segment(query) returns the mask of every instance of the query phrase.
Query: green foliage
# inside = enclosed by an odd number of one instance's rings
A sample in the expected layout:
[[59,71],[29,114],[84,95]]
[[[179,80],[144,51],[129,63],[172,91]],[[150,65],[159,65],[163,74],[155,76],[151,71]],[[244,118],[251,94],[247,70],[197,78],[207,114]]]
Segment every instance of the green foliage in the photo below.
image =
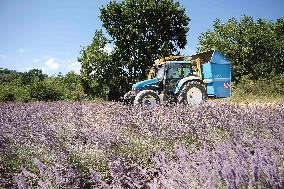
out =
[[48,77],[47,75],[43,74],[41,70],[34,69],[27,72],[17,72],[13,70],[4,69],[0,69],[0,101],[18,101],[22,102],[35,101],[44,101],[67,100],[80,100],[84,94],[81,82],[80,76],[73,72],[69,72],[66,76],[59,75],[55,77]]
[[110,36],[114,39],[114,43],[116,47],[116,52],[124,66],[129,72],[129,82],[140,80],[145,78],[146,69],[152,66],[154,60],[158,57],[168,55],[177,52],[177,48],[184,48],[187,42],[186,39],[186,34],[188,31],[188,24],[190,20],[185,14],[185,10],[178,2],[174,3],[173,0],[163,0],[159,1],[151,0],[127,0],[119,2],[112,1],[106,6],[101,8],[101,19],[103,24]]
[[5,68],[4,70],[4,68],[0,68],[0,83],[3,84],[14,82],[18,82],[16,81],[19,80],[20,74],[14,70],[10,70]]
[[284,96],[284,73],[278,76],[275,76],[271,78],[255,80],[252,80],[250,75],[242,77],[242,78],[238,84],[236,86],[236,90],[235,88],[234,93],[239,96],[246,96],[251,95],[257,97],[269,97],[267,98]]
[[47,78],[47,75],[42,73],[42,70],[34,69],[31,70],[27,72],[22,73],[20,79],[22,85],[27,85],[31,83],[38,82],[44,80],[44,78]]
[[16,99],[14,100],[22,102],[27,102],[31,100],[30,91],[29,86],[19,86],[17,87],[16,88],[16,89],[14,93],[16,95]]
[[57,88],[58,87],[53,85],[53,81],[51,80],[44,80],[46,81],[41,81],[33,84],[30,88],[30,95],[31,99],[35,100],[44,101],[50,101],[61,100],[63,95],[63,93]]
[[102,97],[105,93],[104,80],[105,72],[102,71],[106,68],[109,63],[110,63],[109,58],[106,52],[103,51],[103,49],[108,42],[108,41],[103,34],[102,31],[96,31],[95,35],[91,44],[81,50],[81,53],[79,58],[78,59],[79,62],[81,62],[81,67],[82,85],[86,94],[90,96],[95,96]]
[[30,99],[29,88],[26,86],[14,86],[10,84],[0,84],[0,101],[13,101],[28,102],[31,98]]
[[114,96],[118,97],[122,95],[125,91],[121,87],[126,85],[126,72],[123,68],[120,61],[116,61],[115,56],[117,55],[109,55],[104,49],[109,42],[103,34],[102,31],[96,31],[95,35],[91,44],[82,49],[80,56],[78,60],[82,64],[81,71],[82,81],[82,85],[84,89],[85,94],[92,97],[96,97],[105,98],[107,91],[110,93],[118,93]]
[[252,17],[244,16],[238,21],[234,18],[229,19],[227,23],[221,23],[219,19],[216,19],[213,26],[213,31],[208,30],[207,32],[202,33],[199,39],[199,51],[202,51],[214,48],[218,49],[228,57],[233,62],[233,77],[236,82],[239,82],[244,75],[249,75],[253,81],[262,78],[271,78],[275,75],[278,75],[284,72],[284,19],[280,18],[275,22],[268,21],[261,19],[254,21]]
[[0,87],[0,101],[14,101],[16,98],[14,94],[14,89],[13,91],[12,87],[6,87],[6,85],[0,85],[1,89]]
[[81,77],[74,72],[69,72],[63,77],[59,83],[60,87],[63,92],[63,99],[72,100],[79,100],[84,96],[82,84],[81,86]]

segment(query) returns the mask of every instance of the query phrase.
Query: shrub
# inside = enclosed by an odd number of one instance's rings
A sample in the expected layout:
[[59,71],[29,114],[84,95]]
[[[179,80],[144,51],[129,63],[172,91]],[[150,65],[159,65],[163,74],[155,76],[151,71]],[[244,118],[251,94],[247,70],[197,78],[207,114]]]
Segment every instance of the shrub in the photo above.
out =
[[31,100],[31,98],[29,92],[29,86],[24,86],[20,87],[16,87],[15,90],[15,101],[23,102],[27,102]]
[[61,100],[63,95],[61,91],[53,84],[55,83],[45,81],[41,81],[41,82],[36,83],[31,86],[30,89],[29,93],[32,100],[43,101],[52,101]]
[[0,86],[0,101],[14,101],[16,98],[14,93],[14,89],[13,86],[1,85]]
[[234,92],[237,95],[252,95],[262,97],[260,96],[267,97],[276,97],[283,96],[284,94],[284,74],[280,75],[271,77],[271,78],[255,80],[252,80],[250,75],[243,76],[239,83],[236,86]]

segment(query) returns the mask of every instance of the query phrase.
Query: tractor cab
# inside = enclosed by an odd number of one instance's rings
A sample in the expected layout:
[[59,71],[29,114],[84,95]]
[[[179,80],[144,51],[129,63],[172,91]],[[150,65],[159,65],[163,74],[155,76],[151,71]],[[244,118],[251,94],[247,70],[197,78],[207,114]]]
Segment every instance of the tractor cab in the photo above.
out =
[[198,76],[198,72],[195,65],[188,61],[168,61],[159,65],[155,65],[151,70],[151,76],[147,79],[150,79],[157,78],[159,83],[160,89],[164,93],[168,95],[173,94],[175,91],[176,87],[180,80],[186,77],[193,76],[199,77]]
[[166,95],[170,95],[174,94],[175,89],[180,80],[186,77],[193,76],[195,73],[192,68],[192,64],[190,62],[182,61],[167,61],[169,62],[165,62],[164,66],[165,68],[164,75],[163,80],[164,78],[163,85],[164,92]]

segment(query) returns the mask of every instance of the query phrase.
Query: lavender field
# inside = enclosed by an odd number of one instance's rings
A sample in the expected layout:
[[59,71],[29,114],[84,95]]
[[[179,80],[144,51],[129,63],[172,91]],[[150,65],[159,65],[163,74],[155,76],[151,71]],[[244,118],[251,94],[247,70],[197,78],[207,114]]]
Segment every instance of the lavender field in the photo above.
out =
[[127,106],[112,102],[68,102],[0,103],[0,188],[284,188],[284,104],[240,104],[213,101],[205,103],[195,109],[184,106],[160,106],[152,109],[140,107]]

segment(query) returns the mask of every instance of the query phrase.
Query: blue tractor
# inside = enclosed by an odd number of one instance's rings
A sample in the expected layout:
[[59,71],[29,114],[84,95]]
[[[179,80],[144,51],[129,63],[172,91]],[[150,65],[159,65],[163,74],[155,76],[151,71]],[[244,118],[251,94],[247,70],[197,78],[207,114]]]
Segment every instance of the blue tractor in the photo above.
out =
[[163,102],[176,102],[192,106],[198,105],[208,98],[214,99],[215,98],[222,98],[231,96],[232,92],[231,87],[231,62],[217,50],[212,50],[187,57],[173,56],[158,60],[150,71],[147,80],[141,81],[132,86],[132,90],[124,95],[124,100],[129,103],[150,105],[154,106]]

